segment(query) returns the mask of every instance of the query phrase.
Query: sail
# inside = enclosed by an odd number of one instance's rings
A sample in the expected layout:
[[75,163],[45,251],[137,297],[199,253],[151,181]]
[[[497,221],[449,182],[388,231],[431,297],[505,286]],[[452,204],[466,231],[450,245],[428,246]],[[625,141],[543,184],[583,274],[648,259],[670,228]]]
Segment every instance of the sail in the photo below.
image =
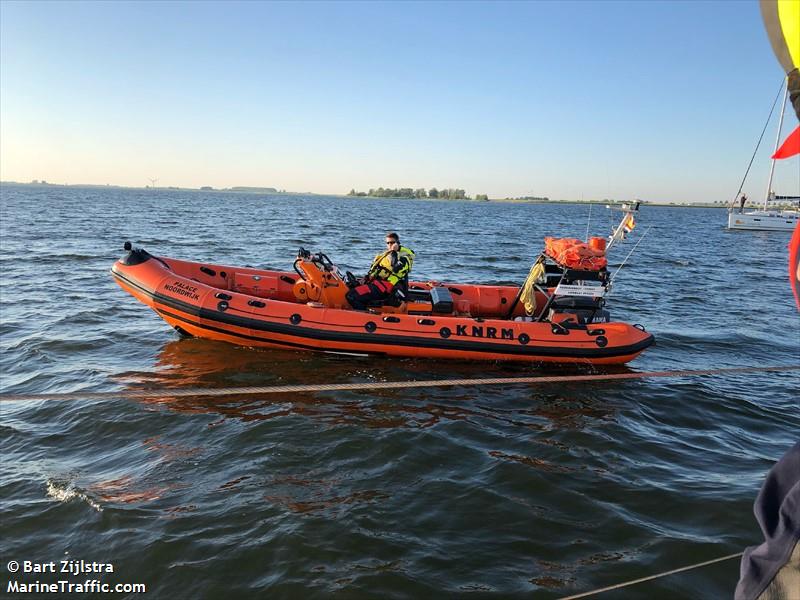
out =
[[776,159],[781,159],[788,158],[797,154],[800,154],[800,126],[798,126],[784,141],[782,145],[776,151],[771,158]]
[[800,2],[796,0],[760,0],[761,13],[767,33],[775,55],[787,74],[789,97],[798,119],[800,120],[800,59]]

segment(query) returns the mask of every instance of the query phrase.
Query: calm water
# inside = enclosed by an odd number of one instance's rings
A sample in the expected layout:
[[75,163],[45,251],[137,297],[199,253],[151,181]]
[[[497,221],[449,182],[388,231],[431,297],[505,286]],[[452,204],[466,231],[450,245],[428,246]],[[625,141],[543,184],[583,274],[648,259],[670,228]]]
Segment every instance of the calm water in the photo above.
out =
[[[797,373],[559,385],[401,390],[251,397],[81,401],[2,403],[0,492],[2,596],[8,579],[7,561],[77,559],[114,563],[115,573],[105,581],[146,583],[149,596],[198,597],[259,593],[265,597],[528,597],[555,598],[740,551],[759,540],[751,505],[767,469],[798,437]],[[520,282],[547,235],[584,237],[589,210],[584,206],[444,203],[124,190],[2,187],[0,282],[2,392],[27,393],[371,381],[536,374],[527,366],[355,358],[247,349],[199,340],[181,340],[162,320],[115,285],[108,271],[127,239],[163,256],[287,269],[299,246],[324,251],[343,267],[362,272],[390,229],[417,253],[414,278],[499,283]],[[646,325],[658,344],[622,370],[694,369],[800,363],[800,324],[785,274],[787,234],[724,231],[725,213],[719,210],[644,207],[635,234],[653,227],[622,271],[608,305],[614,317]],[[737,560],[631,588],[642,597],[689,598],[731,596],[738,577]],[[610,210],[594,208],[592,231],[606,236],[611,225]],[[52,576],[27,575],[19,581],[53,581]],[[633,245],[629,241],[614,258],[619,262]]]

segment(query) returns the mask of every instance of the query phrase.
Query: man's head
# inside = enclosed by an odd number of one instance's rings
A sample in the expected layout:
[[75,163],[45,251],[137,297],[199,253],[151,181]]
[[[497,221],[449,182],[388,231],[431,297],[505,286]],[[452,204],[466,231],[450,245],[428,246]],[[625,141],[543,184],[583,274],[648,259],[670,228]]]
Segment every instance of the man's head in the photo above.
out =
[[386,234],[385,239],[387,250],[398,250],[400,246],[399,241],[399,237],[397,233],[391,232]]

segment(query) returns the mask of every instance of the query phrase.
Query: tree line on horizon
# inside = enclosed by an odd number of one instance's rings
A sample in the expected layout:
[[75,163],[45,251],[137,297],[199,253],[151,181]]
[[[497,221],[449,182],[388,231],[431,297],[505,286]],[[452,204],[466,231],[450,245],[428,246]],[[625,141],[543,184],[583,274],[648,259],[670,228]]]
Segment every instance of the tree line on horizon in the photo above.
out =
[[[350,190],[347,195],[357,197],[401,198],[432,199],[446,199],[450,200],[467,199],[471,199],[463,189],[447,188],[440,190],[434,187],[427,190],[423,188],[414,189],[410,188],[386,188],[380,187],[376,189],[372,188],[367,192],[359,192],[354,189]],[[487,194],[479,194],[475,196],[475,200],[488,200]]]

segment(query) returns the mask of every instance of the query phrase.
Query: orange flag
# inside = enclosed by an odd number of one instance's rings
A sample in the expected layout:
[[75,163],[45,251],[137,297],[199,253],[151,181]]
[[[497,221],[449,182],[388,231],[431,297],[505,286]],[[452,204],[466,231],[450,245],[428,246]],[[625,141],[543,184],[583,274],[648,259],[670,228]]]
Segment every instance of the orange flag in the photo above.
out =
[[635,227],[635,220],[633,214],[629,214],[627,218],[625,219],[623,227],[626,234],[631,232]]

